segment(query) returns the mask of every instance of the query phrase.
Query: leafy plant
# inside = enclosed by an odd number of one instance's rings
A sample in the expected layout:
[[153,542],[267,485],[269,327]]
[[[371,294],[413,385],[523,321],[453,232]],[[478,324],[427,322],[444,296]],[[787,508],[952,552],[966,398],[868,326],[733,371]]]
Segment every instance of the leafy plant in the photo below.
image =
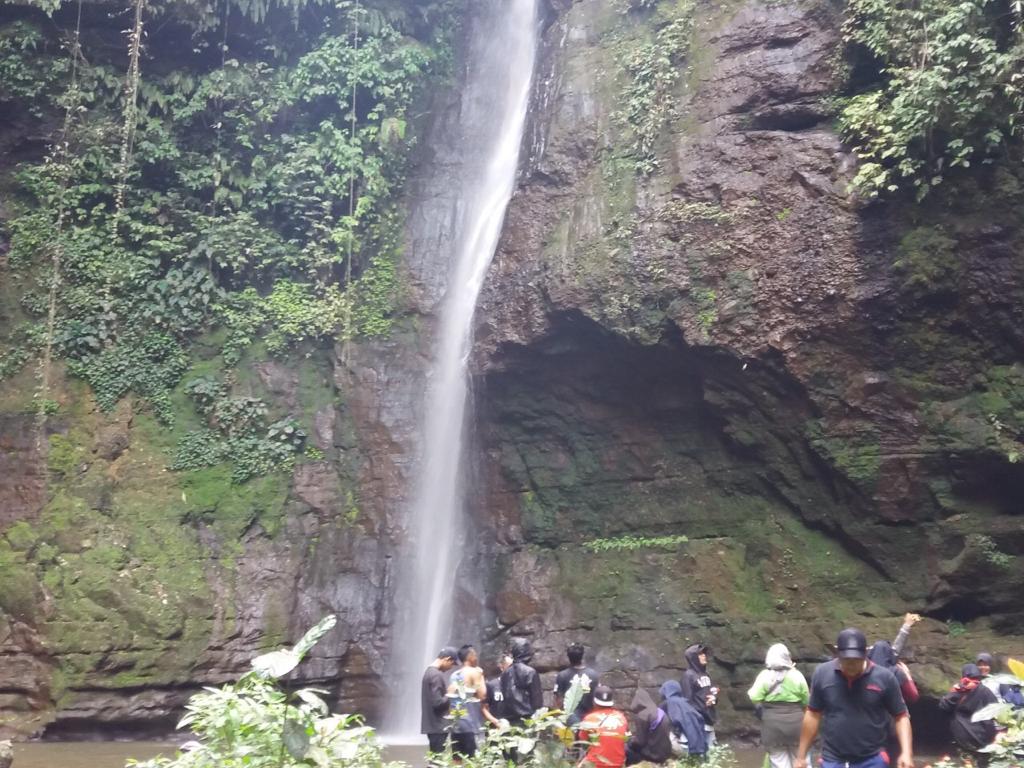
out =
[[1010,428],[995,414],[988,414],[988,420],[993,429],[995,441],[1009,463],[1014,464],[1019,462],[1024,451],[1024,445],[1015,435],[1015,431]]
[[967,627],[961,622],[953,620],[948,620],[946,623],[948,634],[952,637],[958,637],[967,633]]
[[297,451],[301,451],[305,443],[307,436],[296,419],[290,417],[275,422],[269,426],[266,436],[268,440],[287,446]]
[[866,55],[879,75],[866,89],[844,101],[839,122],[844,137],[851,142],[862,161],[853,185],[868,196],[912,188],[920,200],[952,170],[990,162],[1006,154],[1021,136],[1024,107],[1024,7],[1016,0],[849,0],[844,30],[850,50]]
[[128,336],[117,345],[69,363],[69,370],[89,382],[95,393],[97,402],[103,410],[110,410],[126,394],[133,392],[151,404],[157,417],[166,424],[173,423],[174,416],[169,393],[180,380],[188,366],[186,354],[178,342],[167,334],[151,333],[138,338]]
[[[449,743],[444,753],[434,757],[432,761],[442,768],[454,768],[457,764],[469,768],[507,768],[510,754],[516,754],[516,764],[530,768],[570,768],[574,763],[566,749],[578,744],[572,730],[566,725],[567,713],[572,713],[567,704],[565,710],[540,709],[532,718],[527,718],[521,726],[517,726],[489,729],[474,758],[456,758]],[[573,698],[577,703],[583,694],[581,682],[575,681],[576,694],[571,687],[566,696],[567,703]],[[453,725],[461,713],[453,712],[448,716]]]
[[347,765],[363,768],[383,766],[382,747],[373,729],[364,725],[357,715],[331,715],[322,690],[305,688],[289,693],[278,683],[299,665],[312,647],[337,624],[334,616],[328,616],[307,632],[295,646],[265,654],[252,661],[253,670],[235,683],[218,688],[208,688],[190,699],[178,728],[190,730],[198,740],[172,758],[160,757],[146,761],[129,761],[128,765],[137,768],[289,768]]
[[630,150],[637,171],[642,174],[650,174],[658,168],[656,145],[666,124],[676,109],[675,91],[679,81],[683,60],[688,54],[693,29],[695,5],[692,0],[637,0],[626,7],[625,12],[653,12],[655,29],[651,41],[630,47],[621,60],[626,83],[621,99],[623,106],[615,115],[630,133]]
[[971,537],[987,562],[1000,568],[1008,568],[1014,563],[1014,557],[1000,550],[997,544],[990,536],[984,535],[975,535]]
[[189,382],[185,387],[186,394],[195,402],[197,410],[204,415],[208,415],[212,413],[217,402],[227,395],[225,385],[211,377],[200,377]]
[[249,396],[233,396],[224,384],[210,377],[201,377],[188,383],[184,390],[195,402],[197,411],[207,417],[208,428],[187,433],[179,442],[171,468],[178,470],[197,469],[226,462],[232,463],[232,480],[237,483],[276,471],[289,471],[304,448],[307,435],[295,418],[288,417],[266,425],[267,406],[261,399]]
[[[570,768],[578,763],[577,752],[586,750],[590,743],[585,732],[576,733],[566,724],[567,714],[573,712],[583,693],[581,681],[576,681],[566,694],[564,711],[541,709],[531,718],[525,720],[523,726],[488,730],[474,757],[457,761],[450,747],[442,754],[433,758],[432,762],[444,768],[462,765],[468,768],[508,768],[510,754],[516,754],[516,764],[530,768]],[[738,762],[733,751],[726,745],[715,745],[706,756],[684,758],[666,763],[667,768],[696,768],[703,765],[712,768],[736,768]]]
[[641,549],[662,548],[675,548],[680,544],[688,542],[688,537],[684,535],[676,535],[656,537],[645,537],[633,535],[627,535],[615,538],[596,539],[584,543],[583,547],[592,552],[627,551],[636,551]]

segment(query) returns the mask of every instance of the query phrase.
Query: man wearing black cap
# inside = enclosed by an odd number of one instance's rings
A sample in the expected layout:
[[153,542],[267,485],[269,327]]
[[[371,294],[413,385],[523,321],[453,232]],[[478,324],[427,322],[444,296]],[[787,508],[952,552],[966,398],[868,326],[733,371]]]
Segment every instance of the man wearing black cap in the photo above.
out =
[[913,768],[912,737],[909,716],[895,676],[891,671],[868,661],[866,637],[858,629],[844,629],[838,636],[836,644],[836,659],[819,666],[812,677],[808,707],[805,712],[795,768],[807,768],[807,754],[820,728],[822,736],[823,768],[886,768],[889,762],[884,750],[890,718],[894,720],[901,751],[897,768]]
[[457,651],[451,647],[445,647],[438,654],[437,658],[427,668],[423,677],[421,691],[421,733],[428,735],[429,753],[439,753],[444,751],[448,735],[448,722],[445,718],[449,709],[449,700],[447,696],[447,682],[445,673],[456,665]]

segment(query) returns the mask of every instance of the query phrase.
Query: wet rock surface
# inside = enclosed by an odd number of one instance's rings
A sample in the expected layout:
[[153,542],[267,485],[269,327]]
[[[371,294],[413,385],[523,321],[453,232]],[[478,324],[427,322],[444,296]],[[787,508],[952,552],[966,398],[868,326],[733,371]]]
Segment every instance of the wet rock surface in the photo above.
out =
[[977,646],[1020,655],[1021,612],[1011,593],[1021,590],[1024,527],[1019,500],[1024,468],[1015,458],[1024,410],[1016,385],[1024,369],[1016,320],[1024,309],[1020,179],[1004,170],[980,174],[933,196],[924,204],[869,205],[846,192],[854,161],[833,132],[824,102],[836,86],[831,61],[839,42],[839,20],[825,4],[706,4],[697,13],[698,60],[688,60],[654,174],[639,177],[629,166],[618,115],[623,75],[610,55],[616,25],[646,23],[641,14],[624,17],[609,1],[581,0],[564,9],[549,29],[529,162],[511,209],[479,315],[478,389],[486,484],[476,506],[492,523],[494,632],[532,634],[544,668],[555,669],[566,642],[577,638],[598,648],[596,662],[618,686],[651,685],[678,673],[686,645],[708,639],[725,694],[723,727],[753,733],[744,694],[769,643],[784,640],[809,671],[839,627],[856,623],[872,637],[894,636],[903,610],[923,611],[932,618],[914,637],[912,659],[926,694],[919,715],[932,714],[935,696]]
[[43,505],[45,498],[46,480],[42,459],[45,448],[45,441],[41,444],[34,417],[28,415],[17,414],[0,416],[0,490],[0,496],[5,502],[0,508],[0,528],[17,521],[34,519]]

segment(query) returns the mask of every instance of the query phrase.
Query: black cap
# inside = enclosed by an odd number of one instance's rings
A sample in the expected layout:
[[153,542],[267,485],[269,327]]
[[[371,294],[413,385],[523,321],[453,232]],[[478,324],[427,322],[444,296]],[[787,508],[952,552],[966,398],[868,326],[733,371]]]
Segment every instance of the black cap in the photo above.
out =
[[979,680],[983,679],[983,675],[977,665],[971,663],[963,665],[961,672],[961,677],[964,678]]
[[853,628],[848,628],[843,630],[838,634],[836,644],[836,651],[839,658],[865,658],[867,654],[867,648],[866,637],[860,630]]
[[593,689],[593,700],[596,705],[601,706],[613,706],[613,693],[610,687],[606,685],[600,684]]
[[453,661],[457,661],[458,651],[454,647],[446,646],[439,651],[438,656],[439,659],[450,659]]

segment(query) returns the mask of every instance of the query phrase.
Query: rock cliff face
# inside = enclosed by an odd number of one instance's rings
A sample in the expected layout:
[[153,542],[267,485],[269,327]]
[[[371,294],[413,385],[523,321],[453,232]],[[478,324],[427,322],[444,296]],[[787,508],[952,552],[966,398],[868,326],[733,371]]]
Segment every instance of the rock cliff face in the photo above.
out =
[[[63,416],[51,432],[40,435],[33,417],[7,418],[19,428],[4,436],[11,444],[2,498],[6,512],[14,511],[18,521],[4,527],[0,643],[4,672],[0,701],[3,731],[18,736],[44,732],[49,736],[110,734],[138,735],[172,730],[184,702],[200,686],[225,682],[247,671],[251,657],[269,646],[288,641],[327,612],[338,612],[341,627],[306,666],[306,677],[337,686],[340,703],[350,711],[376,700],[375,673],[382,667],[377,641],[387,594],[386,537],[379,534],[371,509],[362,510],[357,487],[373,488],[372,462],[364,461],[353,432],[352,414],[359,408],[339,393],[331,358],[318,354],[287,367],[258,353],[241,368],[248,376],[237,386],[312,425],[310,439],[324,458],[298,464],[290,475],[267,476],[236,487],[221,467],[184,474],[165,468],[184,423],[165,429],[126,399],[113,414],[102,414],[83,385],[63,380],[56,386]],[[14,381],[9,390],[32,392],[30,371],[27,381]],[[175,403],[176,413],[187,418],[191,409],[182,401]],[[11,412],[31,407],[9,399],[5,405]],[[192,373],[208,373],[209,361],[198,361]]]
[[[475,391],[479,482],[471,506],[486,583],[466,586],[458,605],[495,645],[514,632],[533,636],[542,668],[555,668],[569,639],[588,641],[609,681],[622,688],[679,675],[684,647],[699,638],[711,643],[726,732],[750,731],[744,693],[768,645],[781,639],[810,664],[842,625],[859,624],[873,637],[891,637],[908,608],[930,617],[914,631],[911,660],[923,685],[934,695],[977,648],[1023,655],[1024,463],[1013,462],[1024,417],[1024,181],[1005,169],[981,171],[933,194],[926,205],[862,203],[845,192],[853,161],[836,137],[823,104],[835,87],[832,62],[840,47],[838,10],[828,1],[699,3],[651,174],[637,174],[625,143],[622,113],[629,89],[622,66],[652,34],[651,2],[550,0],[523,173],[479,312]],[[281,362],[255,349],[239,368],[238,392],[265,398],[275,416],[300,415],[323,458],[305,460],[291,473],[232,486],[227,469],[168,472],[170,451],[196,416],[178,390],[179,424],[166,430],[128,399],[113,414],[100,413],[86,388],[72,379],[58,382],[59,417],[40,435],[32,416],[33,371],[27,369],[0,392],[0,666],[0,736],[168,727],[190,692],[237,676],[257,651],[292,638],[330,610],[341,618],[303,674],[337,688],[342,708],[380,714],[389,637],[391,579],[416,438],[430,316],[442,286],[437,261],[449,224],[430,221],[434,181],[451,159],[448,149],[425,154],[432,165],[413,186],[408,313],[390,339]],[[440,98],[434,139],[441,135],[458,99]],[[197,359],[191,375],[208,375],[217,362]]]
[[[589,640],[616,685],[653,684],[680,671],[683,648],[700,638],[711,644],[726,708],[747,708],[745,691],[770,641],[785,640],[802,660],[812,662],[842,625],[858,624],[876,638],[894,635],[904,609],[921,610],[932,618],[913,638],[918,672],[933,695],[978,644],[1019,653],[1024,542],[1020,445],[1024,291],[1020,179],[1004,169],[963,179],[922,204],[865,204],[846,192],[853,160],[834,134],[825,103],[838,86],[832,71],[840,45],[837,9],[826,3],[699,3],[673,111],[659,141],[659,167],[648,176],[634,174],[623,146],[622,113],[628,92],[621,63],[650,38],[651,12],[607,0],[581,0],[553,9],[531,141],[533,147],[479,314],[479,418],[488,479],[477,512],[493,525],[494,592],[498,628],[535,635],[545,665],[555,666],[568,639]],[[726,714],[726,729],[753,723]]]

